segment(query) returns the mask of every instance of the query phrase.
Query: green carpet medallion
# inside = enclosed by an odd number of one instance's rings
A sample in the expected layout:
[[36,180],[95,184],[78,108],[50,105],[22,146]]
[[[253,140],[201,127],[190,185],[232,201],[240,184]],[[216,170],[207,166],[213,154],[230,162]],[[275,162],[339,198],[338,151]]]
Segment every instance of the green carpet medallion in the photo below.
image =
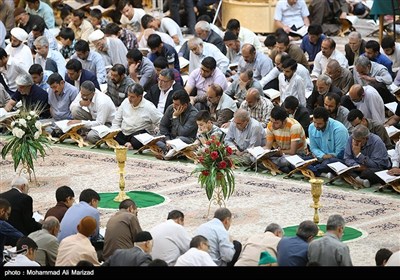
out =
[[[155,193],[143,191],[132,191],[126,193],[136,204],[138,208],[144,208],[160,204],[166,201],[164,197]],[[118,209],[120,203],[113,200],[118,194],[118,192],[113,192],[111,193],[99,193],[101,199],[98,207],[101,208]]]
[[[341,240],[344,241],[349,241],[358,238],[362,236],[362,232],[358,230],[351,227],[346,226],[344,232],[344,234]],[[298,226],[297,224],[296,226],[292,226],[284,228],[284,236],[288,237],[295,236]],[[322,230],[325,234],[326,230],[326,225],[322,224],[320,225],[318,225],[321,231]],[[321,237],[317,237],[315,238],[319,238]]]

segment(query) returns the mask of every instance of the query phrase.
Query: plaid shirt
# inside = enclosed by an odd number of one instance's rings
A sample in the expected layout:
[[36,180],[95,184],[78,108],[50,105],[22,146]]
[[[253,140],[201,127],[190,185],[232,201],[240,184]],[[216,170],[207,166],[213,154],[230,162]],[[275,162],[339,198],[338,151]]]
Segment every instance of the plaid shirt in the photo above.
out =
[[63,46],[60,50],[60,52],[65,59],[67,59],[71,57],[75,52],[74,46],[75,47],[76,40],[73,40],[72,44],[70,45],[72,46]]
[[269,122],[271,111],[274,107],[274,106],[270,100],[265,97],[261,96],[259,102],[252,108],[249,107],[247,102],[245,99],[242,103],[240,107],[241,109],[245,109],[246,111],[250,112],[250,116],[255,119],[261,123],[263,127],[266,127],[267,123]]
[[122,28],[121,30],[121,34],[119,37],[120,39],[124,44],[128,50],[130,50],[138,47],[138,43],[136,35],[132,31],[125,28]]

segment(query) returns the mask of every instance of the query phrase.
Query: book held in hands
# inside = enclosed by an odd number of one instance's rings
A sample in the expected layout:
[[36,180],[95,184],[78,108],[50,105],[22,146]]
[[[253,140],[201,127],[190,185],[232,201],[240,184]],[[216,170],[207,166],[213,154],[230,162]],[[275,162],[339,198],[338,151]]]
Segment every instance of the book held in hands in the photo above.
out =
[[105,137],[111,133],[114,132],[118,132],[122,130],[120,129],[112,129],[108,127],[105,125],[98,125],[100,126],[95,126],[91,128],[93,130],[97,132],[100,138],[104,138]]
[[360,165],[348,166],[340,162],[336,162],[327,164],[337,175],[340,175],[346,172],[357,168],[361,166]]
[[267,149],[262,148],[264,147],[258,146],[257,147],[249,148],[246,150],[257,160],[264,158],[268,158],[274,155],[279,150],[275,149],[271,150]]
[[0,122],[6,120],[8,118],[15,116],[19,114],[19,110],[11,112],[6,111],[4,108],[0,108]]
[[144,145],[146,145],[152,142],[161,140],[165,138],[165,135],[157,136],[153,136],[148,133],[144,133],[136,135],[132,136],[134,137],[140,142]]
[[269,98],[271,101],[280,97],[280,91],[270,88],[270,89],[263,90],[265,96]]

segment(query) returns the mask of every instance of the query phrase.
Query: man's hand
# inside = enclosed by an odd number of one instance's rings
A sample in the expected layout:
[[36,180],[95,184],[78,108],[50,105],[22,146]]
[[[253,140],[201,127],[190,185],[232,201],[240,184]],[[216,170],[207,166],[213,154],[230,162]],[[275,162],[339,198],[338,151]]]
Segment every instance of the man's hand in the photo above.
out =
[[361,142],[357,142],[353,140],[352,141],[352,150],[354,155],[357,156],[361,151]]
[[176,110],[174,109],[173,117],[179,117],[185,110],[184,106],[182,105],[180,105]]
[[222,123],[221,128],[229,128],[230,124],[230,122],[227,122],[223,124]]
[[326,154],[321,158],[326,159],[333,158],[334,156],[330,154]]
[[67,125],[71,125],[83,122],[80,120],[70,120],[67,124]]
[[91,101],[89,100],[84,100],[82,99],[79,103],[81,107],[88,107],[91,103]]
[[130,77],[134,80],[137,80],[137,69],[138,69],[140,64],[138,63],[134,63],[136,64],[131,64],[129,67],[129,73]]
[[339,18],[342,19],[346,19],[347,17],[347,13],[346,12],[342,12]]

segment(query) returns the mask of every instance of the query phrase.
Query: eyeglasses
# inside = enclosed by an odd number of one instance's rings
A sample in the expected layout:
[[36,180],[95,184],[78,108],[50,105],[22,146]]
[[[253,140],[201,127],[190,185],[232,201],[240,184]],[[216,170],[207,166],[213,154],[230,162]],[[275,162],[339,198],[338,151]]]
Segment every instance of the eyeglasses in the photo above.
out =
[[158,77],[158,82],[163,83],[167,83],[173,81],[171,80],[163,80],[159,78]]

